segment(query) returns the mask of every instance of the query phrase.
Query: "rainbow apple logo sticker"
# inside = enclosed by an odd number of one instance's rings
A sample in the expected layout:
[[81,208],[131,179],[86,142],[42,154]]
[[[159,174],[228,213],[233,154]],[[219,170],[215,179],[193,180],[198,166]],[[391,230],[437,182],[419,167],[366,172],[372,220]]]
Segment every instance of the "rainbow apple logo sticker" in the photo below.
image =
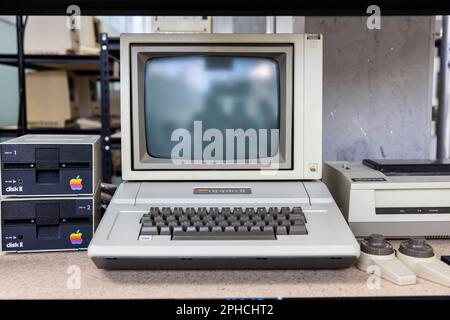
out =
[[82,234],[78,229],[76,233],[71,233],[70,236],[70,240],[73,245],[81,245],[83,241],[82,236]]
[[71,190],[78,191],[82,190],[83,187],[82,182],[82,177],[81,179],[79,175],[75,178],[71,178],[69,182]]

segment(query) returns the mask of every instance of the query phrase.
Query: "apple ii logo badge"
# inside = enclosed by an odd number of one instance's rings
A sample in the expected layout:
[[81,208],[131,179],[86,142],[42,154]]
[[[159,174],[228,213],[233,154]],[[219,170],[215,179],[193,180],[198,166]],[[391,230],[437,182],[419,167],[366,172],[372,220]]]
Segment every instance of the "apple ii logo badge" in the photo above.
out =
[[75,178],[71,178],[69,182],[71,190],[75,191],[79,191],[82,190],[83,187],[82,182],[82,177],[81,179],[79,175]]
[[76,233],[71,233],[69,237],[71,244],[76,245],[81,245],[83,243],[82,234],[78,229]]

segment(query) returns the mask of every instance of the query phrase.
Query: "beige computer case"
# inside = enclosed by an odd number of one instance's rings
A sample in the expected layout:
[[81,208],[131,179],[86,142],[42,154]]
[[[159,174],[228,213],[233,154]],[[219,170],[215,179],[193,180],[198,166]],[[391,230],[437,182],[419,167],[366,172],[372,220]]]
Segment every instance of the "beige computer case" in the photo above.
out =
[[37,71],[26,73],[26,90],[27,112],[27,121],[30,128],[36,127],[45,128],[60,128],[65,127],[68,120],[78,117],[78,110],[71,104],[70,83],[70,74],[66,71]]
[[27,21],[24,40],[24,49],[26,54],[64,54],[71,53],[94,54],[99,52],[98,33],[100,29],[100,22],[96,17],[84,16],[80,16],[80,29],[70,30],[67,25],[68,16],[30,16]]
[[152,16],[151,19],[151,28],[152,32],[170,33],[183,32],[206,33],[211,33],[212,29],[212,20],[210,16]]
[[94,17],[86,16],[81,18],[81,28],[79,32],[80,45],[79,46],[78,53],[85,54],[98,54],[100,50],[99,39],[99,34],[101,31],[101,23],[99,19]]
[[[321,179],[322,175],[322,51],[323,36],[318,34],[209,34],[205,33],[175,34],[148,33],[146,34],[121,34],[120,40],[121,52],[121,97],[122,173],[124,180],[147,180],[151,181],[162,180],[166,181],[173,180],[313,180]],[[292,170],[278,170],[277,165],[259,170],[238,170],[234,167],[228,170],[194,170],[186,170],[169,165],[171,170],[159,170],[156,166],[150,170],[138,160],[143,158],[138,154],[143,149],[145,136],[142,129],[143,118],[139,113],[143,114],[141,106],[138,102],[143,95],[137,90],[138,70],[138,56],[140,51],[152,50],[157,46],[168,46],[164,49],[170,51],[179,46],[181,52],[187,52],[187,45],[192,51],[199,50],[201,46],[225,44],[227,48],[235,47],[243,52],[249,52],[253,44],[265,46],[270,49],[277,45],[292,51],[292,59],[287,59],[287,63],[292,63],[292,71],[286,73],[286,77],[291,77],[295,87],[291,94],[286,94],[286,99],[292,101],[285,104],[288,111],[291,107],[294,112],[286,112],[291,118],[285,122],[292,127],[292,134],[287,134],[286,139],[296,146],[292,151]]]
[[64,70],[57,71],[43,71],[27,72],[26,77],[27,117],[29,127],[52,128],[60,128],[65,127],[68,123],[77,118],[89,118],[101,115],[100,104],[100,99],[98,95],[96,77],[84,75],[80,76]]
[[100,98],[99,98],[97,90],[97,81],[96,77],[82,75],[84,76],[74,76],[74,100],[71,105],[76,108],[78,112],[80,118],[89,118],[95,116],[100,116],[101,114]]

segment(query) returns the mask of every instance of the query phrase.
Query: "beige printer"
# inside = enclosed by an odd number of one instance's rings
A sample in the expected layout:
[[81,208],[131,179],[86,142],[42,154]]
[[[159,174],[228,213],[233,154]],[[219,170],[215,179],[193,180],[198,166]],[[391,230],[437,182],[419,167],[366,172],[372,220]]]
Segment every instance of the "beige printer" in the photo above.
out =
[[377,232],[391,238],[401,238],[413,236],[423,236],[431,238],[450,238],[450,162],[425,160],[364,160],[362,164],[355,164],[341,161],[325,163],[324,168],[323,179],[348,222],[351,229],[356,237],[366,237]]

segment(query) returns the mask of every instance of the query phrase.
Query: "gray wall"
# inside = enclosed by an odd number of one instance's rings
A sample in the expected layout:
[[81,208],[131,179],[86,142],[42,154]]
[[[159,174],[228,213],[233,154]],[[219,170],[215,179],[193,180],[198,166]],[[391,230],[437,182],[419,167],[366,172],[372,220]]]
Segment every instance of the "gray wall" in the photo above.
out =
[[381,30],[369,30],[366,26],[366,17],[307,17],[305,23],[306,32],[324,33],[323,132],[323,152],[324,160],[340,160],[359,161],[364,158],[428,158],[430,154],[431,127],[431,94],[434,39],[434,17],[381,17]]

